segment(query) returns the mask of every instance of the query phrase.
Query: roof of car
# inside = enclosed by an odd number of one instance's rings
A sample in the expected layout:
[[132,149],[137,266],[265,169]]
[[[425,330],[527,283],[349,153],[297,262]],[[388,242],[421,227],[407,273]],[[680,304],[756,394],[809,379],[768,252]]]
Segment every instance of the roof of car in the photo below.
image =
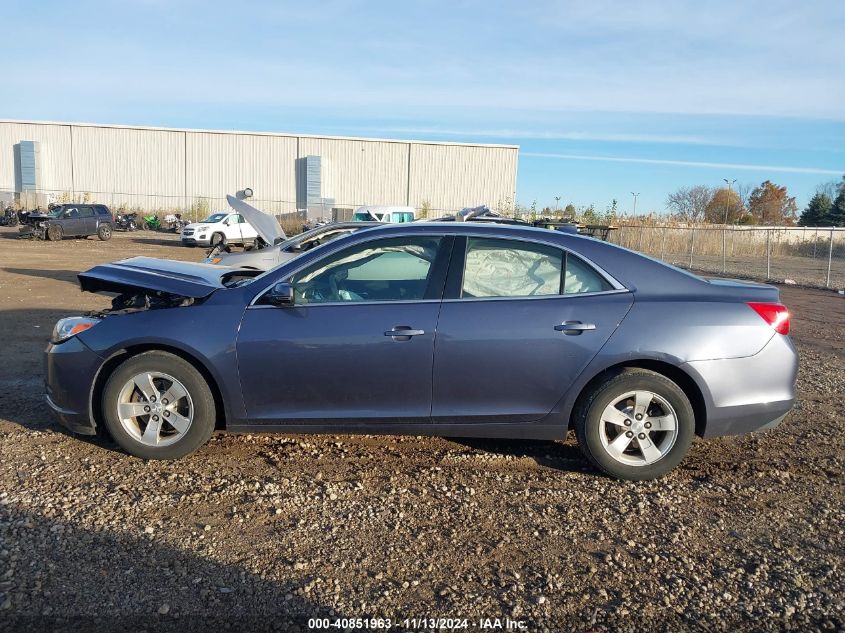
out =
[[342,222],[334,222],[323,225],[318,228],[324,228],[328,229],[335,228],[353,228],[358,227],[362,228],[383,226],[386,223],[374,221],[344,221]]
[[671,287],[677,290],[685,286],[690,292],[701,291],[701,279],[662,262],[608,242],[587,236],[539,227],[483,222],[424,222],[388,224],[370,229],[365,233],[371,237],[376,234],[420,234],[467,235],[511,238],[545,242],[565,248],[594,263],[627,288],[659,294],[666,288]]

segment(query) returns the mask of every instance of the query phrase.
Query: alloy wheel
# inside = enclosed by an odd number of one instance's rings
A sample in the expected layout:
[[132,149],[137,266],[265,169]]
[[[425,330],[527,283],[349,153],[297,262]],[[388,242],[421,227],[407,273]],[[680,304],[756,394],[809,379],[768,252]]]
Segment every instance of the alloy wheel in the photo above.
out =
[[627,465],[640,466],[654,464],[670,452],[678,437],[678,420],[676,412],[666,399],[654,392],[643,390],[639,390],[626,393],[617,398],[604,409],[601,416],[599,437],[605,450],[614,460]]
[[117,409],[118,418],[125,431],[136,440],[148,446],[167,446],[179,441],[190,429],[194,414],[193,402],[189,393],[182,383],[170,375],[158,372],[141,372],[125,383],[118,396]]

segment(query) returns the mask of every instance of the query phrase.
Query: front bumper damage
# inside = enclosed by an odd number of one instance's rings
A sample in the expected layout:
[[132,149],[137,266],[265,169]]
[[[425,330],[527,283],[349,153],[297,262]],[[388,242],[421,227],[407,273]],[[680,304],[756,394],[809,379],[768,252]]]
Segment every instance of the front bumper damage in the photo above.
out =
[[54,416],[63,426],[76,433],[91,435],[96,434],[96,427],[91,408],[91,390],[104,359],[89,348],[76,337],[58,344],[50,343],[45,351],[45,399]]

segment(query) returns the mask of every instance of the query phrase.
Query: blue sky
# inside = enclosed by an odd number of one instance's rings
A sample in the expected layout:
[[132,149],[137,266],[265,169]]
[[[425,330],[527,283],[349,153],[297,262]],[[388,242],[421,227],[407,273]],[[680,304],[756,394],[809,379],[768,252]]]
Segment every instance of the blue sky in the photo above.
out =
[[615,198],[623,211],[631,211],[633,192],[639,192],[638,211],[663,211],[667,193],[682,185],[720,185],[724,177],[752,185],[767,179],[786,185],[802,207],[818,185],[845,174],[845,1],[702,1],[448,2],[375,2],[331,0],[323,2],[184,2],[160,0],[82,2],[4,2],[1,118],[77,121],[509,143],[521,146],[517,197],[521,204],[593,203],[602,210]]

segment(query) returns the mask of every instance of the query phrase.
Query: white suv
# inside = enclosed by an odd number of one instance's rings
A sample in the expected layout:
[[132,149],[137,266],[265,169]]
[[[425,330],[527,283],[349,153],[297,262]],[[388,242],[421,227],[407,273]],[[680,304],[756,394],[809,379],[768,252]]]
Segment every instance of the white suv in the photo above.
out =
[[258,234],[254,228],[239,213],[227,212],[219,212],[211,215],[201,222],[190,224],[183,229],[181,235],[181,241],[183,245],[196,246],[194,245],[215,246],[222,244],[236,244],[245,245],[253,243]]

